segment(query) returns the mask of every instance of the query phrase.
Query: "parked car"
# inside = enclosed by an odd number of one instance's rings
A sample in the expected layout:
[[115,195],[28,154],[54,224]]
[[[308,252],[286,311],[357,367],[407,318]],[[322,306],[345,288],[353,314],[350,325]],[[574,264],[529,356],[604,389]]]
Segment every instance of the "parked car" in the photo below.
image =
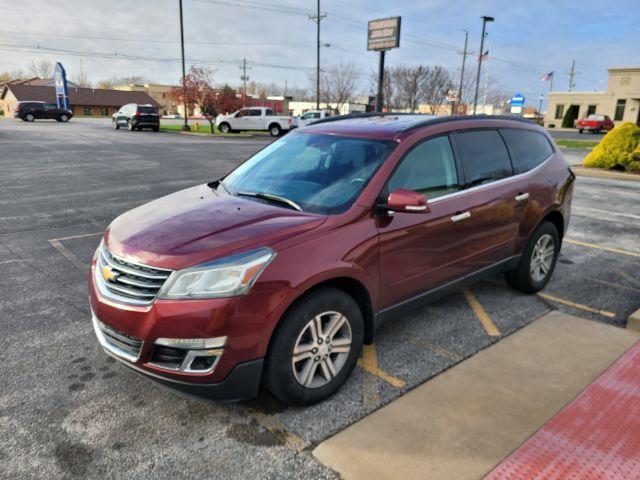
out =
[[304,113],[298,118],[296,123],[298,127],[302,127],[310,124],[318,120],[330,117],[331,116],[331,112],[327,110],[311,110]]
[[51,104],[41,101],[21,101],[16,103],[13,112],[14,118],[21,118],[23,121],[32,122],[37,119],[53,119],[60,122],[68,122],[73,116],[73,112],[66,109],[59,109],[56,104]]
[[339,389],[357,363],[363,344],[373,342],[376,328],[388,321],[398,322],[409,311],[478,279],[504,271],[510,286],[529,294],[543,289],[551,277],[569,221],[574,175],[550,136],[538,125],[511,117],[435,117],[419,115],[367,114],[352,118],[334,117],[295,131],[264,148],[223,178],[160,198],[121,215],[110,224],[94,256],[88,276],[92,322],[98,341],[109,354],[146,377],[181,391],[220,400],[235,400],[255,396],[261,384],[286,403],[305,405],[325,399]]
[[595,133],[599,133],[602,131],[608,131],[614,128],[614,123],[609,116],[603,115],[590,115],[583,119],[578,120],[576,125],[580,134],[585,130],[591,132]]
[[276,116],[272,109],[264,107],[253,107],[249,108],[244,108],[229,115],[218,115],[215,122],[215,126],[223,133],[247,131],[269,131],[271,136],[275,137],[279,136],[283,133],[295,128],[295,123],[293,117],[289,116]]
[[112,124],[114,129],[118,129],[121,127],[127,127],[129,131],[140,130],[148,127],[154,131],[159,131],[160,123],[160,117],[157,110],[153,105],[147,104],[142,105],[133,103],[122,106],[118,112],[114,113],[112,117]]

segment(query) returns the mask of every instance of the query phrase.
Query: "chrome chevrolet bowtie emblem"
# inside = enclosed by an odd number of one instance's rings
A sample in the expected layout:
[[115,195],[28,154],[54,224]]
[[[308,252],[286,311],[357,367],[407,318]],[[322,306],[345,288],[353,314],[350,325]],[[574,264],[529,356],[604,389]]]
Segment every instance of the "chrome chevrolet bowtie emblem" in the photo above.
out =
[[113,270],[108,266],[103,266],[101,270],[102,275],[104,280],[107,281],[115,281],[119,275],[119,273]]

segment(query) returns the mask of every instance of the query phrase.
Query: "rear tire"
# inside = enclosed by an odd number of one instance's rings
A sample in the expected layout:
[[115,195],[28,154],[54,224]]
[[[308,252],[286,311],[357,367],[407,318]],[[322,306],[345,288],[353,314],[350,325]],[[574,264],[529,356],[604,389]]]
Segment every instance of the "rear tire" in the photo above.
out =
[[579,129],[578,131],[580,135],[581,134],[583,133],[583,129]]
[[35,120],[35,116],[32,114],[27,114],[25,117],[25,121],[29,122],[33,122]]
[[160,128],[158,127],[160,126],[156,126],[152,127],[152,129],[154,132],[158,132]]
[[560,248],[560,235],[555,225],[550,222],[544,222],[535,230],[528,241],[519,263],[514,270],[507,272],[507,281],[510,286],[525,293],[534,293],[543,289],[551,278],[555,267]]
[[274,137],[278,137],[280,136],[282,132],[281,127],[277,124],[273,124],[269,126],[269,131],[271,136]]
[[134,127],[131,121],[132,120],[127,120],[127,127],[129,131],[133,131],[137,128],[135,127]]
[[[273,334],[264,367],[263,384],[273,395],[288,404],[301,405],[309,405],[323,400],[334,394],[344,383],[353,369],[361,353],[364,336],[364,324],[361,310],[351,296],[340,290],[332,288],[321,288],[306,295],[296,302],[282,317]],[[298,352],[294,357],[294,349]]]

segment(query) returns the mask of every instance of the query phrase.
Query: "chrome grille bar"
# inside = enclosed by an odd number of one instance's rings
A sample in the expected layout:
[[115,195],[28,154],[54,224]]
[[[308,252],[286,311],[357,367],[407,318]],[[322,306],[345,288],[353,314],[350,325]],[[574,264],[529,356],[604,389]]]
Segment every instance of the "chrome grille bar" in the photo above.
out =
[[162,287],[173,271],[153,267],[128,261],[109,252],[103,244],[99,252],[96,268],[96,283],[104,295],[119,301],[139,305],[148,305],[155,299]]

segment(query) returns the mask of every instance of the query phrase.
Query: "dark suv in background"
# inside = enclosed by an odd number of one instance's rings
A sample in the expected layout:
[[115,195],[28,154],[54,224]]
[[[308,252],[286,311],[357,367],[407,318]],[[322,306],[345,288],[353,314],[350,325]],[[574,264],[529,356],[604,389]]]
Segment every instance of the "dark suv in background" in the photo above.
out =
[[123,106],[112,116],[113,128],[118,130],[121,126],[126,127],[131,131],[136,130],[141,130],[148,127],[154,131],[159,131],[160,121],[160,116],[157,110],[153,105],[145,104],[128,104]]
[[547,132],[529,121],[500,117],[433,117],[420,115],[367,114],[350,118],[335,117],[300,128],[264,148],[222,179],[180,191],[124,213],[109,225],[88,272],[93,328],[102,347],[119,361],[150,378],[185,392],[226,400],[255,396],[261,383],[283,402],[308,405],[330,396],[345,382],[361,353],[363,343],[372,343],[376,328],[385,322],[398,322],[409,311],[486,276],[503,272],[512,287],[529,294],[543,289],[551,277],[569,221],[574,175]]
[[60,122],[67,122],[73,117],[73,113],[69,110],[63,109],[59,109],[57,105],[39,101],[23,101],[17,103],[13,113],[14,118],[21,118],[23,121],[32,122],[37,119],[53,119]]

